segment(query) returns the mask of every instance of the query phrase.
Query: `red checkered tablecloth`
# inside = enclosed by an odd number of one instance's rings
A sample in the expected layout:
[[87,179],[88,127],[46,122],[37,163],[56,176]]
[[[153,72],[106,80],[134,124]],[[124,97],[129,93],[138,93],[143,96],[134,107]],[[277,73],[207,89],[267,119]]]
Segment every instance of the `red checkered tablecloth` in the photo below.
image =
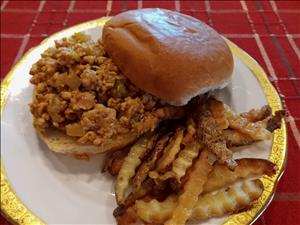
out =
[[[260,63],[267,73],[270,79],[284,100],[288,114],[288,161],[286,171],[279,184],[273,201],[256,223],[256,225],[283,225],[287,224],[294,225],[300,224],[300,130],[300,66],[299,61],[300,53],[299,49],[300,43],[300,1],[164,1],[42,1],[1,1],[1,77],[2,79],[17,60],[30,48],[40,43],[44,38],[61,29],[86,21],[109,15],[114,15],[123,11],[145,7],[158,7],[179,11],[197,18],[205,22],[246,51]],[[0,224],[9,224],[4,218],[0,216]]]

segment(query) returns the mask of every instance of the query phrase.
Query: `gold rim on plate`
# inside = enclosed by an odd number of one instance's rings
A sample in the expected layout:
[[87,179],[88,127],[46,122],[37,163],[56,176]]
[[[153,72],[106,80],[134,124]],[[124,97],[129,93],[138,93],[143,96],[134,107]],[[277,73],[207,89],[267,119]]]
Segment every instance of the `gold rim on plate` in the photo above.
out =
[[[261,196],[251,209],[241,213],[229,216],[223,224],[230,225],[251,224],[261,215],[273,198],[277,183],[283,173],[285,165],[287,149],[286,147],[287,143],[286,124],[283,120],[282,127],[274,132],[273,142],[269,160],[276,164],[278,169],[276,175],[270,178],[265,176],[261,178],[264,186],[264,190]],[[5,168],[1,160],[1,178],[0,182],[1,212],[13,223],[21,225],[42,225],[47,224],[24,205],[15,193],[6,176]],[[66,36],[70,36],[74,33],[97,27],[103,26],[110,17],[104,17],[99,19],[94,20],[83,23],[77,25],[63,30],[54,34],[42,41],[40,45],[29,50],[10,71],[1,84],[1,114],[4,108],[9,87],[16,70],[22,65],[26,64],[31,52],[38,48],[41,48],[45,50],[56,40]],[[258,81],[265,94],[268,103],[272,109],[272,111],[281,110],[283,107],[278,93],[268,79],[264,71],[258,63],[254,59],[232,42],[226,39],[226,41],[234,55],[242,61],[251,71]]]

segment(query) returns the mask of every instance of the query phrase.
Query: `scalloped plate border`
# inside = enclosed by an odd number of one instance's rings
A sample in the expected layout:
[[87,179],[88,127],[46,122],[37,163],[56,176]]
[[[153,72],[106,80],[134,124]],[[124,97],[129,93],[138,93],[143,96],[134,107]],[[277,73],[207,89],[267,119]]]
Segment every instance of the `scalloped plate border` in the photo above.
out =
[[[264,191],[259,199],[250,210],[229,216],[224,223],[226,225],[252,224],[262,213],[267,207],[273,198],[278,181],[283,173],[285,165],[287,152],[287,144],[286,123],[283,121],[281,128],[274,133],[273,143],[269,160],[275,163],[278,169],[276,175],[272,177],[262,177],[261,179],[264,185]],[[1,211],[4,216],[9,219],[12,223],[22,225],[41,225],[46,224],[23,204],[15,193],[6,176],[5,168],[1,160],[1,176],[0,185]],[[29,50],[10,71],[1,83],[1,115],[5,105],[8,90],[15,71],[18,67],[25,63],[27,58],[30,57],[30,53],[39,47],[46,48],[55,40],[65,36],[69,36],[76,32],[80,32],[92,28],[99,26],[103,26],[110,17],[102,17],[102,18],[79,24],[56,33],[42,41],[41,44]],[[259,82],[264,92],[268,103],[274,113],[274,111],[283,109],[283,107],[278,93],[268,79],[264,71],[258,63],[254,59],[232,42],[226,39],[226,41],[234,55],[238,58],[248,67]]]

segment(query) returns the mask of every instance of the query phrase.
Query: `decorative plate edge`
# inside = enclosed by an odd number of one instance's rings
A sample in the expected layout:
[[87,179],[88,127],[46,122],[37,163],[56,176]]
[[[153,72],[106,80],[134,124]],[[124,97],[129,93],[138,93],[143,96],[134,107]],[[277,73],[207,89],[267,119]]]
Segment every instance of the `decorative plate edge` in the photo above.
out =
[[[285,168],[287,151],[287,142],[286,123],[283,118],[281,128],[274,132],[272,148],[270,153],[269,160],[276,164],[277,170],[276,174],[271,177],[264,176],[260,179],[264,186],[264,190],[261,196],[254,204],[252,208],[244,212],[237,214],[229,216],[226,220],[223,225],[229,225],[250,224],[254,223],[257,218],[262,214],[270,203],[275,193],[276,187],[278,182],[283,174]],[[226,41],[234,55],[238,57],[251,71],[257,79],[259,83],[262,88],[265,95],[268,103],[272,109],[272,113],[273,112],[284,109],[280,98],[276,90],[269,80],[267,76],[261,66],[248,54],[232,42],[226,38]]]

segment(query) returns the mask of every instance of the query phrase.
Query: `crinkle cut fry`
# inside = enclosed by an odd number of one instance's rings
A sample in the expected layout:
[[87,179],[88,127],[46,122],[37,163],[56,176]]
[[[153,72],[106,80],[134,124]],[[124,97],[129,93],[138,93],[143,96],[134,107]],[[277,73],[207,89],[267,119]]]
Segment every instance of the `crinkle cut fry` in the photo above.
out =
[[244,134],[232,129],[225,129],[227,130],[223,130],[223,136],[226,142],[226,144],[228,147],[232,147],[248,145],[249,145],[256,141],[255,140],[249,136],[245,134]]
[[182,151],[179,152],[178,156],[173,163],[172,168],[172,172],[175,174],[177,181],[180,181],[181,177],[183,177],[190,166],[192,166],[193,161],[198,155],[201,148],[201,144],[197,143],[199,142],[195,142],[191,144],[186,146],[185,147]]
[[185,146],[178,154],[177,158],[173,161],[171,170],[161,175],[153,171],[148,175],[152,178],[159,182],[160,181],[166,180],[170,178],[174,178],[178,182],[176,183],[181,183],[181,178],[185,175],[187,170],[192,166],[193,162],[194,159],[197,158],[198,154],[202,147],[199,143],[195,141],[196,142],[190,143],[191,144]]
[[[265,175],[271,176],[275,174],[276,170],[276,165],[269,161],[264,159],[248,158],[244,158],[242,159],[236,159],[237,165],[234,171],[230,170],[226,165],[222,164],[216,164],[213,169],[211,173],[209,174],[208,179],[203,188],[203,194],[204,194],[232,185],[236,182],[241,179],[245,179],[249,178],[258,177]],[[177,198],[173,197],[160,206],[159,202],[153,200],[149,202],[149,206],[146,202],[145,204],[141,203],[141,207],[145,206],[144,210],[143,219],[146,221],[158,222],[162,221],[160,217],[166,218],[166,216],[162,214],[157,213],[166,208],[170,207],[169,204],[177,205]],[[148,206],[151,210],[147,211]]]
[[203,192],[203,186],[207,180],[208,175],[211,171],[213,169],[213,165],[216,159],[214,155],[205,149],[201,153],[198,159],[195,163],[188,179],[183,188],[182,194],[179,195],[178,199],[178,203],[172,214],[171,218],[164,224],[169,225],[183,225],[190,218],[193,209],[198,200],[198,196]]
[[219,128],[223,130],[223,129],[227,129],[229,125],[229,123],[226,116],[226,110],[223,102],[220,101],[215,99],[216,98],[209,98],[208,103],[207,101],[208,108],[212,115],[212,116],[217,124],[218,124]]
[[263,120],[267,118],[272,115],[272,111],[270,106],[268,105],[266,105],[258,109],[251,109],[250,111],[241,113],[240,116],[245,118],[250,122],[255,122]]
[[[203,193],[211,192],[220,188],[229,186],[240,179],[259,177],[263,175],[273,176],[276,172],[276,165],[270,161],[265,159],[249,158],[236,159],[237,166],[232,171],[228,166],[224,164],[215,164],[213,169],[209,175],[207,181],[204,185],[203,189]],[[185,175],[188,177],[190,175]]]
[[230,107],[224,104],[224,103],[213,98],[209,98],[207,102],[208,108],[212,115],[215,121],[221,129],[227,129],[229,124],[229,127],[235,129],[225,132],[225,139],[229,142],[229,146],[237,146],[247,144],[251,144],[252,142],[271,138],[271,132],[280,127],[280,123],[284,113],[279,111],[275,112],[275,116],[272,116],[272,112],[270,106],[266,105],[258,109],[253,109],[247,112],[242,113],[238,115],[233,112]]
[[[224,136],[227,145],[231,147],[234,146],[247,145],[252,143],[258,141],[270,138],[273,131],[281,126],[281,118],[283,118],[285,114],[283,110],[276,111],[274,116],[272,116],[272,111],[269,105],[266,105],[258,109],[253,109],[247,112],[242,113],[238,115],[233,112],[230,107],[226,105],[222,102],[213,98],[209,98],[207,102],[208,108],[212,116],[219,127],[224,130]],[[234,129],[227,129],[228,126]]]
[[216,164],[212,171],[209,175],[208,179],[203,188],[203,193],[207,193],[232,184],[240,179],[250,178],[264,175],[273,176],[276,172],[276,165],[270,161],[265,159],[247,158],[237,159],[236,161],[237,165],[234,170],[230,170],[226,165],[222,164]]
[[250,122],[245,118],[239,115],[237,115],[231,110],[229,106],[225,106],[226,110],[227,116],[229,122],[229,126],[230,128],[238,131],[249,136],[256,141],[270,139],[271,137],[271,132],[266,129],[264,124],[263,121],[259,121],[254,123]]
[[134,177],[132,182],[133,184],[133,192],[138,192],[138,191],[141,187],[142,183],[146,178],[147,176],[149,171],[154,169],[157,161],[161,155],[170,138],[170,134],[166,134],[158,140],[149,158],[141,164],[136,173]]
[[162,224],[163,223],[170,218],[171,215],[177,204],[178,198],[175,194],[168,196],[164,201],[160,202],[156,199],[152,199],[152,200],[147,202],[143,200],[137,200],[134,207],[135,207],[136,213],[139,218],[146,222],[151,224],[152,223]]
[[[228,128],[228,121],[226,117],[226,107],[224,103],[214,98],[210,98],[208,101],[208,107],[216,121],[217,121],[221,128],[224,129]],[[270,105],[266,105],[258,109],[251,109],[250,111],[239,114],[241,117],[245,118],[250,122],[256,122],[261,121],[271,116],[272,115],[272,111]]]
[[254,180],[246,180],[241,183],[237,183],[227,189],[222,190],[217,192],[217,194],[209,193],[199,197],[198,203],[193,211],[193,219],[200,220],[207,219],[211,217],[218,217],[222,216],[226,214],[230,214],[241,211],[241,210],[249,208],[254,201],[258,199],[261,195],[264,189],[262,182],[258,179]]
[[[226,141],[227,146],[230,147],[248,145],[253,143],[254,142],[269,138],[272,132],[277,129],[280,128],[282,118],[284,118],[285,112],[284,110],[278,110],[280,111],[276,111],[274,116],[270,116],[260,121],[257,121],[253,123],[251,122],[248,123],[248,128],[252,126],[253,127],[257,127],[252,129],[260,129],[260,134],[265,134],[264,136],[259,134],[257,135],[249,135],[248,130],[247,132],[247,127],[241,127],[237,129],[227,129],[223,130],[223,136]],[[244,121],[244,117],[240,121]],[[244,130],[246,132],[244,132],[240,130]]]
[[[247,209],[260,197],[263,191],[263,186],[262,182],[258,179],[254,180],[245,180],[241,182],[235,184],[231,186],[226,189],[220,189],[215,192],[210,192],[202,195],[198,198],[197,202],[192,210],[191,216],[191,220],[202,220],[207,219],[213,217],[218,217],[242,211],[242,210]],[[172,213],[176,207],[178,199],[177,195],[170,195],[164,202],[160,202],[155,199],[148,202],[141,200],[136,201],[135,208],[137,216],[144,221],[149,223],[163,224],[166,220],[172,216]]]
[[164,172],[166,169],[173,161],[180,150],[180,145],[182,141],[183,137],[183,130],[182,128],[178,128],[166,147],[165,148],[162,157],[158,160],[155,171],[156,170],[158,172]]
[[204,143],[210,151],[216,155],[219,161],[223,163],[226,162],[227,164],[230,168],[234,168],[235,167],[235,163],[233,159],[232,158],[232,151],[227,148],[225,140],[222,132],[223,130],[213,116],[211,111],[208,109],[206,104],[205,104],[200,107],[197,108],[197,114],[193,116],[195,120],[197,125],[197,135],[201,143]]
[[121,168],[125,158],[127,155],[129,150],[127,147],[126,149],[122,149],[118,151],[116,151],[112,153],[108,153],[106,156],[103,167],[102,172],[106,172],[107,171],[113,176],[119,175],[118,174]]
[[149,179],[146,179],[139,188],[129,194],[126,198],[124,202],[125,203],[120,206],[123,207],[128,207],[134,204],[136,200],[144,197],[151,193],[153,190],[153,184],[154,186],[153,180]]
[[131,148],[123,163],[118,175],[115,187],[116,199],[118,204],[123,204],[125,199],[125,192],[127,189],[129,185],[130,179],[134,176],[135,172],[135,169],[140,165],[141,161],[142,158],[149,148],[152,148],[154,143],[155,135],[149,134],[147,134],[140,138]]

